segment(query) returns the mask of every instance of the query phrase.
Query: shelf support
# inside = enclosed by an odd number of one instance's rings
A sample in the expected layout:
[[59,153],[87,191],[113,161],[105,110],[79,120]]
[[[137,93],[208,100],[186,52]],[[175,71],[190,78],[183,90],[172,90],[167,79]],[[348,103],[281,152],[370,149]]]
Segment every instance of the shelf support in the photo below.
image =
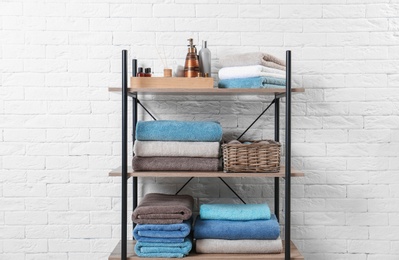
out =
[[276,98],[271,101],[271,102],[262,112],[250,125],[237,139],[238,140],[255,124],[263,115],[271,106],[276,100]]
[[177,195],[178,195],[183,188],[195,177],[190,177],[188,181],[174,194]]
[[121,189],[122,189],[121,196],[122,196],[121,201],[122,202],[121,209],[121,220],[122,224],[121,231],[121,259],[126,260],[127,254],[127,182],[128,178],[127,173],[127,162],[128,150],[127,148],[128,140],[127,136],[128,132],[128,105],[127,101],[128,97],[128,91],[127,76],[128,78],[127,69],[128,68],[127,61],[127,50],[123,50],[122,53],[122,157],[122,172],[121,176],[122,180]]
[[289,49],[286,53],[286,113],[285,132],[286,130],[285,139],[285,194],[285,260],[290,260],[290,250],[291,228],[291,52]]
[[220,180],[231,190],[238,199],[240,199],[243,204],[247,204],[246,203],[233,189],[227,184],[222,177],[219,177]]
[[146,111],[146,113],[152,117],[154,121],[158,120],[149,112],[149,110],[137,99],[138,104]]

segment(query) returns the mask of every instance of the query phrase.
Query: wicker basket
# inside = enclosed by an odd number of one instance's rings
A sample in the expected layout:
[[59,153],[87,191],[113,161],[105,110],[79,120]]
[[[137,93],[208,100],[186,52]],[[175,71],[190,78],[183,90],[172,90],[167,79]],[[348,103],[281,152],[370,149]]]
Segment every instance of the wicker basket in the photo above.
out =
[[272,140],[263,140],[261,141],[255,141],[248,144],[240,143],[239,141],[232,143],[222,144],[223,153],[224,172],[278,172],[280,169],[280,143],[276,142]]

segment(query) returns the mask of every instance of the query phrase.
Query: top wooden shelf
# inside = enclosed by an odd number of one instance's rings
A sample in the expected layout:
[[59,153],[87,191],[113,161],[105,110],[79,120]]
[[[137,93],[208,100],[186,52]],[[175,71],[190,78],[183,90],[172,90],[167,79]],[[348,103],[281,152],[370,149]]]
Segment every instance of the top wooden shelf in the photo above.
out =
[[[134,88],[130,87],[127,92],[134,94],[176,94],[180,95],[189,94],[214,95],[274,95],[281,94],[285,93],[285,88],[275,88],[253,89],[231,89],[209,88],[149,88]],[[122,88],[110,87],[109,90],[111,92],[122,92]],[[292,88],[291,91],[294,92],[305,92],[304,88]]]

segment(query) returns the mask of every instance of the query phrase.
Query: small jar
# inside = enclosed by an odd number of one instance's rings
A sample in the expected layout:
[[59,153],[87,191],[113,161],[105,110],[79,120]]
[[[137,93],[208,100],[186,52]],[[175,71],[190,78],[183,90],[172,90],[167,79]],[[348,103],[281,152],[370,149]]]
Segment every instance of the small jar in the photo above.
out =
[[141,67],[139,67],[137,73],[137,77],[145,77],[145,73],[143,72],[143,68]]
[[145,77],[151,77],[152,76],[151,72],[151,68],[145,68],[144,78]]

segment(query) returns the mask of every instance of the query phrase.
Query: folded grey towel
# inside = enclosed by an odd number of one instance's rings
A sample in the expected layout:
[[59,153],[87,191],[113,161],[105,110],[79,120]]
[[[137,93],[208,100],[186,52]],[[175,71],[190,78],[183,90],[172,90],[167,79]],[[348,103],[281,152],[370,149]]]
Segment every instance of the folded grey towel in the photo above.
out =
[[265,53],[257,52],[249,53],[230,55],[219,59],[219,63],[224,67],[246,66],[255,65],[261,65],[272,68],[283,70],[285,70],[285,62],[272,55]]
[[279,237],[277,240],[233,240],[211,239],[202,239],[196,240],[196,253],[204,253],[239,254],[257,254],[282,253],[282,241]]
[[166,224],[181,223],[185,220],[189,219],[192,215],[192,211],[194,203],[193,197],[189,195],[172,195],[156,193],[149,193],[144,196],[139,205],[133,212],[132,217],[133,222],[140,224]]
[[185,142],[163,141],[136,141],[134,145],[134,154],[137,156],[149,157],[156,156],[173,156],[196,157],[212,157],[216,158],[219,157],[220,142]]
[[217,158],[186,157],[144,157],[134,156],[133,159],[132,166],[134,171],[217,171],[218,169],[219,159]]

